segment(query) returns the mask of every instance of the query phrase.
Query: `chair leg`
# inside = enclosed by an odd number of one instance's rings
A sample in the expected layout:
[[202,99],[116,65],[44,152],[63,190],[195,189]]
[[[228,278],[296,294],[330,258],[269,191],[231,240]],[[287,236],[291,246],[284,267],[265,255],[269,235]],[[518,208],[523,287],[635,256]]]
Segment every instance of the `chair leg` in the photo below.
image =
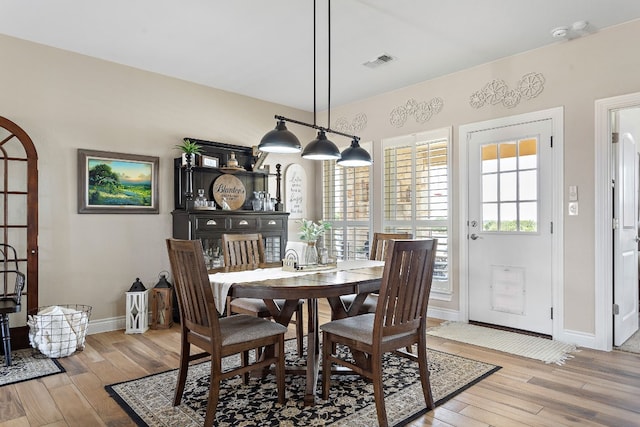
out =
[[331,370],[331,363],[329,359],[332,352],[335,347],[335,343],[331,342],[328,333],[323,332],[322,339],[323,339],[322,352],[322,397],[325,401],[329,399],[330,384]]
[[428,369],[428,361],[427,356],[426,343],[418,341],[418,365],[421,382],[425,403],[427,409],[433,409],[435,408],[430,382],[430,375]]
[[275,346],[277,346],[276,351],[276,355],[278,359],[276,366],[276,376],[278,392],[278,401],[281,405],[285,403],[285,380],[284,341],[284,335],[280,335],[278,342]]
[[176,406],[180,404],[183,394],[185,386],[189,363],[190,347],[190,343],[184,338],[181,339],[180,359],[177,382],[174,394],[173,406]]
[[11,355],[11,345],[10,336],[9,319],[8,314],[0,314],[0,323],[1,335],[2,339],[5,358],[5,366],[7,367],[11,366],[12,362]]
[[216,364],[212,359],[211,365],[210,384],[209,394],[205,417],[204,426],[208,427],[212,427],[214,424],[216,410],[219,398],[221,376],[221,371],[220,360],[218,360]]
[[382,369],[382,356],[379,354],[371,357],[371,369],[373,380],[374,395],[379,427],[388,427],[388,423],[384,398],[383,386]]
[[296,311],[296,320],[295,325],[296,329],[297,345],[298,356],[301,357],[303,356],[303,340],[304,332],[303,312],[302,305],[298,303],[298,307]]
[[[243,351],[241,354],[241,367],[245,367],[249,365],[249,351]],[[245,385],[249,382],[250,376],[250,372],[246,372],[242,374],[243,384]],[[256,360],[260,359],[259,358],[258,353],[258,349],[256,349]]]

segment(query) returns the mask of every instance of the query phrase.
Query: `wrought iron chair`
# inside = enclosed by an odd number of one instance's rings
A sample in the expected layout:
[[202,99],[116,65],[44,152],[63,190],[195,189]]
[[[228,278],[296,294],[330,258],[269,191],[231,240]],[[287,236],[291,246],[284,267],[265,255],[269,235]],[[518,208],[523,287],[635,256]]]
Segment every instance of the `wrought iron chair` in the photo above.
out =
[[[174,406],[180,404],[184,390],[190,361],[211,356],[211,374],[204,426],[213,426],[219,396],[221,380],[240,374],[246,383],[250,370],[266,368],[275,363],[279,403],[285,403],[285,393],[284,335],[287,328],[277,323],[249,315],[239,315],[219,318],[204,259],[201,240],[187,240],[167,239],[167,247],[179,306],[181,335],[180,362],[177,382],[173,402]],[[241,354],[241,367],[222,372],[222,358],[234,354]],[[257,351],[264,346],[274,346],[274,356],[257,358],[253,364],[249,364],[249,350]],[[191,355],[192,344],[204,351]]]
[[[0,243],[0,252],[2,256],[0,260],[2,267],[0,274],[2,274],[2,293],[0,296],[0,328],[5,358],[5,366],[11,366],[11,344],[9,320],[9,314],[21,312],[21,304],[22,294],[25,284],[25,275],[19,269],[17,255],[15,248],[5,243]],[[13,283],[13,289],[9,288],[11,283]]]
[[[405,347],[417,344],[417,356],[410,354],[405,356],[417,359],[424,398],[427,408],[432,409],[434,405],[430,384],[427,363],[426,332],[426,316],[435,260],[436,239],[426,240],[393,240],[389,244],[376,311],[332,321],[321,326],[322,334],[322,391],[323,399],[329,399],[331,376],[331,364],[335,363],[348,367],[358,374],[372,380],[379,426],[388,426],[383,391],[383,354]],[[338,343],[349,348],[356,362],[340,357],[335,350]]]
[[[257,233],[250,234],[222,234],[223,257],[225,266],[232,267],[245,265],[251,268],[257,268],[265,264],[264,243],[261,234]],[[227,301],[227,315],[236,314],[247,314],[263,318],[271,318],[271,313],[263,300],[251,298],[229,298]],[[295,323],[298,355],[301,357],[303,353],[303,321],[302,313],[303,301],[299,299],[293,323]],[[281,307],[285,304],[283,299],[274,300],[275,304]]]

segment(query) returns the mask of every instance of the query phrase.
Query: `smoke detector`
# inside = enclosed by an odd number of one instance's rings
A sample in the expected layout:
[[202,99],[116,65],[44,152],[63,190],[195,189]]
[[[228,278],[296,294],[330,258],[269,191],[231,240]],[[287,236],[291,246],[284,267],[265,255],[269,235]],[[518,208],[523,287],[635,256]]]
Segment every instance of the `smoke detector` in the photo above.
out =
[[369,68],[375,68],[379,67],[379,66],[390,62],[394,60],[395,60],[395,58],[385,53],[380,55],[374,59],[363,63],[363,65]]
[[551,30],[551,35],[555,38],[566,38],[569,32],[569,27],[565,26],[560,26],[562,27],[553,28],[555,29]]

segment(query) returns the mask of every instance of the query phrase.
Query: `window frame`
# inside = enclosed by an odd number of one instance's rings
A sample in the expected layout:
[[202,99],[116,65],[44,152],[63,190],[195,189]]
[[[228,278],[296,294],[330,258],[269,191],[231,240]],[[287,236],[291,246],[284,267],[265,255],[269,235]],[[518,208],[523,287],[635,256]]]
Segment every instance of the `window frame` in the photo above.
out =
[[[434,278],[430,297],[439,300],[451,301],[453,296],[452,276],[453,270],[451,256],[452,252],[453,212],[452,177],[453,173],[452,166],[452,129],[448,127],[439,129],[383,139],[382,144],[381,161],[383,165],[381,169],[382,205],[380,214],[382,221],[382,229],[386,232],[411,232],[415,238],[418,231],[431,228],[444,227],[446,234],[446,250],[442,251],[446,254],[446,264],[447,278],[443,280]],[[419,144],[433,142],[445,141],[447,161],[446,163],[447,213],[446,219],[416,219],[416,197],[412,193],[411,200],[411,220],[390,220],[387,216],[387,202],[386,175],[387,149],[405,146],[412,146],[411,173],[411,188],[416,189],[416,148]]]

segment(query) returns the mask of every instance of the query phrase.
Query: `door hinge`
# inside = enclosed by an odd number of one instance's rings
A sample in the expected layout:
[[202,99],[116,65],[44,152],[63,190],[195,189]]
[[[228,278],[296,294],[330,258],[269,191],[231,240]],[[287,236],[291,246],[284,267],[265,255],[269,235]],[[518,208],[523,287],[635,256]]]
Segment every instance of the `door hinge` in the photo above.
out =
[[617,218],[613,218],[612,221],[612,228],[613,230],[617,230],[619,227],[619,220]]
[[613,144],[618,143],[619,141],[619,133],[617,132],[613,132],[611,136],[611,140]]
[[550,319],[553,320],[553,307],[551,307],[550,310]]
[[619,315],[620,310],[619,305],[614,303],[613,306],[613,314],[615,315]]
[[553,222],[551,222],[550,225],[550,233],[553,234]]
[[553,136],[550,136],[550,148],[553,148]]

